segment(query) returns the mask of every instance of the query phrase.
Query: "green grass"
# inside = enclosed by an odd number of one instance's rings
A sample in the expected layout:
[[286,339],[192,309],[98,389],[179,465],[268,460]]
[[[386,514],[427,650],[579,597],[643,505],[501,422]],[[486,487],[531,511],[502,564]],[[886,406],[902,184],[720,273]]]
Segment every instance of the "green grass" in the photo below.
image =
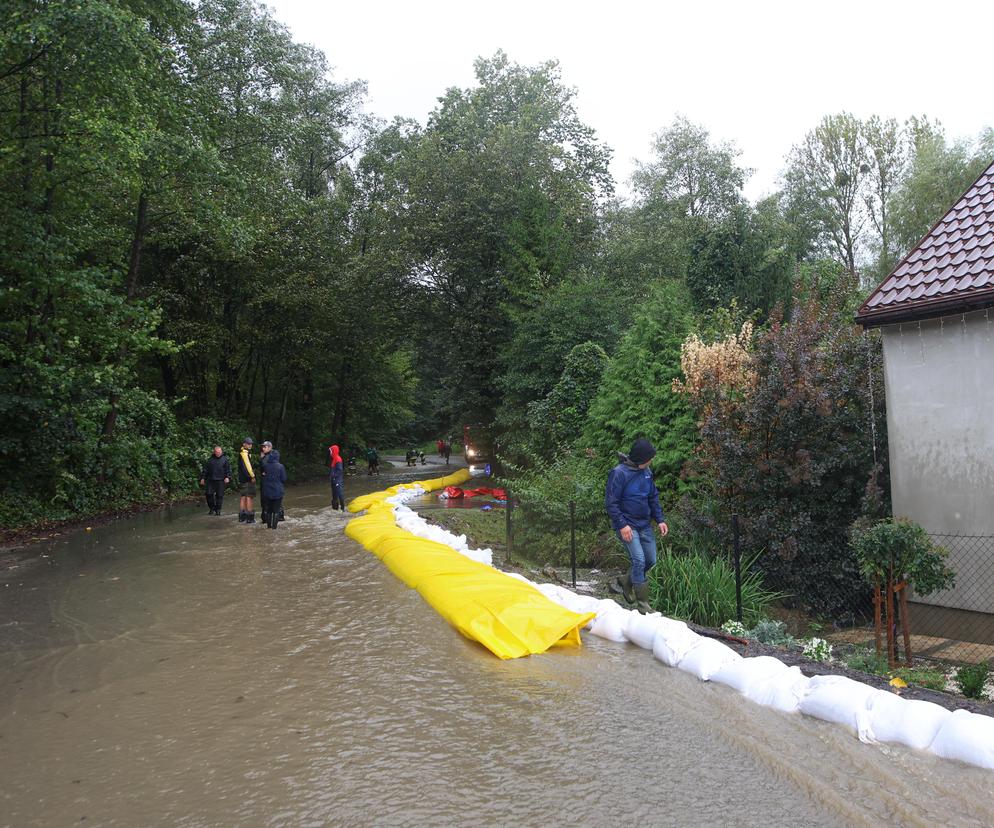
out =
[[[665,551],[650,572],[650,596],[653,607],[665,615],[690,621],[701,625],[715,628],[736,615],[735,575],[732,566],[722,557],[711,558],[700,555],[676,555]],[[770,604],[786,596],[780,593],[765,589],[758,574],[750,571],[751,561],[743,561],[742,600],[743,621],[748,627],[762,620]]]
[[504,509],[494,509],[490,511],[482,511],[478,508],[426,509],[420,514],[431,522],[441,525],[455,534],[465,534],[472,546],[479,548],[489,548],[504,551],[506,544],[506,518]]
[[861,648],[852,652],[843,659],[846,666],[852,669],[871,674],[889,678],[900,678],[908,684],[917,686],[936,691],[945,691],[946,683],[946,675],[942,670],[932,669],[922,667],[916,668],[903,668],[890,669],[885,656],[879,655],[872,649]]

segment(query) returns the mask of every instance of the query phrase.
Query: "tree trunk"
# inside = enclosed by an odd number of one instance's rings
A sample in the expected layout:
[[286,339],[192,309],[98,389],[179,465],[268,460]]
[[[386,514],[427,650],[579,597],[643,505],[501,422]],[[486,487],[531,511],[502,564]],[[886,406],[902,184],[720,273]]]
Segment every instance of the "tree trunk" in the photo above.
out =
[[888,666],[893,669],[897,666],[896,657],[896,640],[894,618],[894,589],[893,572],[892,568],[888,570],[888,575],[886,585],[886,602],[887,646]]
[[287,380],[283,392],[281,406],[274,437],[272,441],[278,445],[284,422],[288,403],[288,399],[292,382],[292,374],[288,374]]
[[[143,244],[147,226],[147,210],[148,202],[144,189],[139,196],[136,212],[136,216],[125,283],[126,287],[126,302],[130,304],[133,300],[137,292],[137,282]],[[105,444],[111,440],[116,424],[120,394],[116,389],[110,395],[108,400],[110,407],[105,417],[100,442]],[[127,354],[127,345],[122,345],[119,350],[119,360],[123,361]]]
[[163,384],[164,395],[168,399],[174,399],[176,395],[177,386],[175,373],[173,369],[171,358],[165,354],[158,357]]

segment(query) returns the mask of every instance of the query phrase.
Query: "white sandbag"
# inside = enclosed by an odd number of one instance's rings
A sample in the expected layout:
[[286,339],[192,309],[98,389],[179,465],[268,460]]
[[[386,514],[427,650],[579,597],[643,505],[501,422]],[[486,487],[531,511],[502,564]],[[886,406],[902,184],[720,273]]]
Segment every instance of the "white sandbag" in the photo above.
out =
[[779,660],[770,656],[756,656],[730,662],[709,677],[712,682],[723,684],[730,687],[743,694],[749,689],[765,682],[789,668]]
[[535,587],[548,598],[558,604],[564,605],[568,599],[569,591],[558,585],[553,583],[538,583]]
[[656,613],[645,615],[634,611],[630,616],[625,630],[625,634],[628,640],[642,648],[651,650],[655,637],[663,622],[662,614]]
[[615,608],[600,612],[593,620],[590,625],[590,632],[594,635],[612,641],[620,643],[627,641],[625,630],[630,615],[630,611],[622,608],[614,602],[610,602],[614,604]]
[[493,562],[492,558],[493,554],[490,548],[472,550],[468,549],[464,550],[458,550],[467,557],[480,563],[482,563],[488,566],[493,566]]
[[928,749],[931,753],[944,758],[957,760],[983,768],[994,769],[994,718],[964,710],[955,710],[943,723]]
[[580,614],[596,613],[598,611],[600,600],[592,596],[584,595],[570,592],[568,596],[564,596],[564,606],[571,611]]
[[841,724],[853,729],[861,740],[866,741],[871,740],[867,704],[870,696],[876,689],[843,676],[829,675],[811,677],[807,693],[801,701],[800,708],[801,713],[826,721]]
[[707,681],[710,677],[724,666],[730,663],[742,660],[742,656],[720,641],[702,636],[700,641],[680,660],[677,666],[680,670],[690,673],[700,679]]
[[794,666],[778,672],[765,681],[749,685],[742,691],[745,697],[756,704],[783,712],[794,713],[799,711],[801,701],[807,694],[811,680],[802,674],[799,667]]
[[682,658],[700,641],[701,637],[681,622],[677,622],[660,626],[655,637],[652,650],[655,658],[670,667],[678,666]]
[[903,744],[909,747],[923,750],[929,747],[941,727],[952,714],[949,710],[931,702],[905,699],[893,693],[878,689],[868,698],[867,707],[869,719],[869,735],[872,739],[885,742]]

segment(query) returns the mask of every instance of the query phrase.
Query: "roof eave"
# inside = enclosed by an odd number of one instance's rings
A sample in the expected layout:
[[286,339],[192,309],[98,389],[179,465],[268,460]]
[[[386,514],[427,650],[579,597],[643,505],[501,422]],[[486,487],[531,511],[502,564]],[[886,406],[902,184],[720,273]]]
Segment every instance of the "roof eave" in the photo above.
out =
[[968,297],[960,295],[940,300],[930,299],[923,303],[915,305],[902,304],[898,307],[886,307],[857,313],[854,320],[866,329],[892,324],[917,321],[979,310],[994,306],[994,289],[978,292]]

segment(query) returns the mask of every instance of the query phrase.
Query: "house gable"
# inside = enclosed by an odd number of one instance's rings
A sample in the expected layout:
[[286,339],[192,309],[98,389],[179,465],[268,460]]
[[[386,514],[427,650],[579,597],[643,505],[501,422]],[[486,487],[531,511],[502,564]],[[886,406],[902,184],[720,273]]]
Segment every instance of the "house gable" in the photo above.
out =
[[933,228],[870,295],[857,312],[856,320],[866,328],[960,313],[994,306],[994,164],[991,164]]

